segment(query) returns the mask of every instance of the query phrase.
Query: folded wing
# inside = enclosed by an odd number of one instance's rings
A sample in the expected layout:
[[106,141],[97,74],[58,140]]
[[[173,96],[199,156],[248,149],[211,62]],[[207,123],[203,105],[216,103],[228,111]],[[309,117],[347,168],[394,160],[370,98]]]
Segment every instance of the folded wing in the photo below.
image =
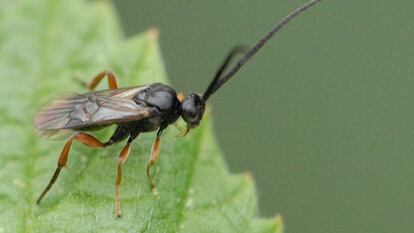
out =
[[50,139],[59,139],[67,137],[73,131],[97,127],[101,127],[110,125],[116,123],[126,122],[140,120],[152,116],[155,109],[143,103],[137,103],[131,98],[137,93],[145,89],[145,86],[138,87],[101,91],[82,94],[76,94],[59,97],[52,99],[49,104],[44,107],[36,116],[34,121],[37,132],[41,136]]

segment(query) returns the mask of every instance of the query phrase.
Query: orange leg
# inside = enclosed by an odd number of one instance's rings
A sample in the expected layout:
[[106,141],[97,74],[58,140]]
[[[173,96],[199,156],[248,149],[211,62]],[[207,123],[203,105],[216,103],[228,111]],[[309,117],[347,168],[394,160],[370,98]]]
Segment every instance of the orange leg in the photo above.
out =
[[48,192],[51,188],[57,179],[59,175],[62,168],[66,166],[70,149],[72,145],[73,140],[76,140],[89,147],[96,148],[100,148],[105,146],[97,139],[91,135],[84,133],[79,133],[77,134],[76,134],[70,138],[68,140],[65,144],[60,154],[57,167],[50,181],[37,200],[36,203],[39,204],[43,198]]
[[155,185],[152,178],[150,171],[150,168],[155,164],[159,157],[160,147],[160,134],[157,134],[157,136],[152,146],[150,158],[146,165],[146,171],[149,185],[151,189],[155,189]]
[[112,71],[105,71],[101,72],[96,76],[94,78],[87,86],[88,89],[92,91],[95,90],[96,86],[100,83],[105,76],[108,78],[108,85],[110,90],[113,90],[118,88],[117,81],[117,79],[115,75]]
[[129,156],[131,145],[129,141],[122,150],[119,156],[117,166],[117,175],[115,183],[115,212],[117,217],[119,217],[121,216],[120,197],[120,187],[122,180],[122,166],[125,162]]

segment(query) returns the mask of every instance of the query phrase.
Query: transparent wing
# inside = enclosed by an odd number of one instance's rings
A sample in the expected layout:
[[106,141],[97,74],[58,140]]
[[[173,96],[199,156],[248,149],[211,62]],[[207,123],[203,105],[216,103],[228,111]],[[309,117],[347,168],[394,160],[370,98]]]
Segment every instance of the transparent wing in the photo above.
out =
[[34,122],[37,131],[40,136],[50,139],[58,139],[63,138],[70,134],[74,130],[106,126],[114,123],[134,121],[153,116],[154,108],[148,106],[144,103],[138,104],[131,98],[137,93],[146,89],[146,86],[138,86],[140,87],[127,88],[86,93],[87,94],[75,94],[54,98],[36,115]]

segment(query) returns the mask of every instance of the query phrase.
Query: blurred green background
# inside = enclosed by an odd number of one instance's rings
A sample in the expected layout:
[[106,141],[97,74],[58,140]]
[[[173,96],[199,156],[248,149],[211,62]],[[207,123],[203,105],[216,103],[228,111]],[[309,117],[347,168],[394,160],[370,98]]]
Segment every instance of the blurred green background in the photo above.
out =
[[[325,233],[365,232],[413,232],[414,226],[414,105],[414,45],[414,0],[331,1],[326,0],[295,20],[277,35],[263,50],[211,99],[218,138],[232,172],[251,171],[256,180],[262,216],[271,216],[280,212],[284,217],[288,233],[316,232]],[[195,91],[202,92],[210,81],[213,74],[229,49],[238,44],[252,45],[279,20],[305,0],[174,1],[123,0],[115,2],[127,36],[157,26],[161,33],[161,45],[169,78],[177,90],[185,92]]]

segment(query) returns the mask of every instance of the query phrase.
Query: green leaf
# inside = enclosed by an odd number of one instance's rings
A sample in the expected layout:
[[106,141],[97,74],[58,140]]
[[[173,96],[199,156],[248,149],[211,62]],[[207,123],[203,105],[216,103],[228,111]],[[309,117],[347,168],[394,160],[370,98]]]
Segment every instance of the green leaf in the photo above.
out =
[[[193,130],[186,138],[176,138],[179,131],[172,125],[163,136],[160,159],[153,170],[159,194],[152,193],[148,187],[144,166],[148,158],[154,133],[142,134],[135,142],[128,161],[124,165],[121,192],[123,215],[119,220],[114,216],[114,184],[118,154],[122,147],[122,143],[103,150],[94,150],[74,143],[68,163],[69,170],[65,170],[39,207],[35,204],[35,200],[47,183],[54,170],[63,142],[42,140],[36,136],[31,122],[37,110],[49,98],[59,93],[71,91],[83,92],[82,88],[72,80],[76,77],[86,81],[101,70],[112,69],[118,75],[120,86],[137,85],[156,82],[167,82],[157,42],[158,32],[154,29],[124,41],[121,35],[120,27],[110,3],[104,1],[58,0],[22,0],[10,1],[2,0],[0,11],[0,68],[2,79],[0,87],[0,120],[2,124],[0,132],[0,232],[204,232],[281,232],[281,219],[257,220],[257,205],[253,182],[250,175],[229,175],[212,132],[212,120],[208,113],[198,130]],[[106,139],[113,128],[96,133],[99,138]]]

